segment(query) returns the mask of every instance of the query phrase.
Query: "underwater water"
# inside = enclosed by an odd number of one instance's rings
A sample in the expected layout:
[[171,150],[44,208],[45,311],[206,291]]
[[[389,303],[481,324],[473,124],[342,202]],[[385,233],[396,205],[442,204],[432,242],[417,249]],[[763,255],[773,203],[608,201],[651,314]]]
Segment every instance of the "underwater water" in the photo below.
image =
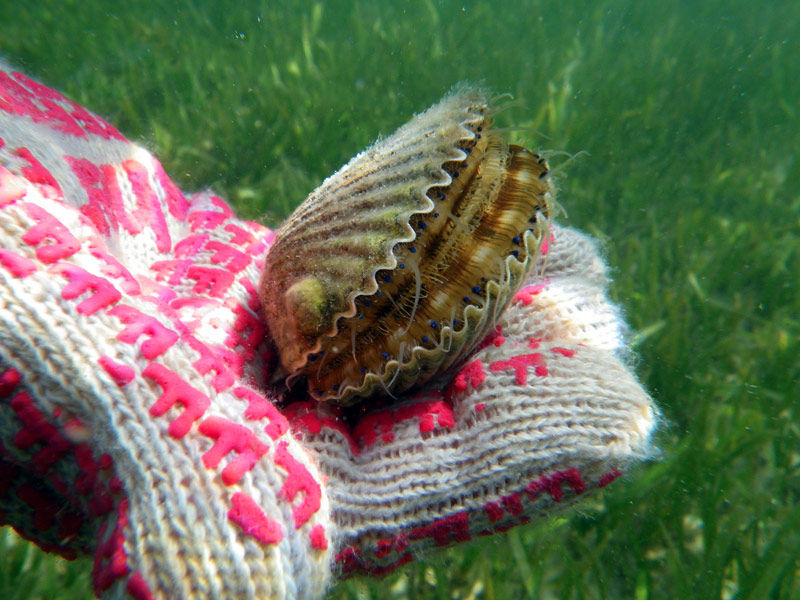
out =
[[[516,99],[497,119],[516,143],[551,151],[567,223],[601,239],[614,277],[612,293],[629,324],[636,371],[664,414],[655,442],[660,454],[575,510],[429,557],[381,580],[357,579],[338,584],[330,598],[514,599],[519,598],[800,598],[800,292],[800,4],[793,2],[603,0],[550,2],[225,2],[208,0],[153,2],[0,3],[0,56],[105,117],[126,135],[150,147],[184,191],[213,187],[246,214],[276,226],[319,182],[380,135],[387,135],[462,80],[477,82]],[[67,563],[42,555],[4,530],[0,535],[0,598],[91,598],[90,562]]]

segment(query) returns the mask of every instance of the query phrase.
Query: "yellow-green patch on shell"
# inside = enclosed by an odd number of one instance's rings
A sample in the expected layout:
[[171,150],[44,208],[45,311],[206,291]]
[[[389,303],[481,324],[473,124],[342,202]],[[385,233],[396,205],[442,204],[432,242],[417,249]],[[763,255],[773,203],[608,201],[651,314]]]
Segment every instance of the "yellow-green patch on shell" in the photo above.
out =
[[362,152],[315,190],[278,231],[267,259],[260,289],[266,318],[288,378],[307,377],[309,391],[315,398],[348,404],[376,393],[397,393],[422,383],[460,361],[490,329],[531,268],[546,231],[554,200],[546,160],[518,146],[509,146],[491,127],[491,108],[483,90],[463,87],[409,122],[392,135]]

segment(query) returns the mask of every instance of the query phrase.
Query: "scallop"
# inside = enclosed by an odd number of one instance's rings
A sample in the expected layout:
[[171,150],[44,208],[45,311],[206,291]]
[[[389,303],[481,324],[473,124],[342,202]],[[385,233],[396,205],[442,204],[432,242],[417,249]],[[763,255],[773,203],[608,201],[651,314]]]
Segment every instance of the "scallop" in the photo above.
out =
[[546,160],[521,146],[509,145],[492,127],[493,108],[484,90],[462,86],[395,132],[355,157],[309,196],[278,231],[265,263],[260,292],[267,322],[289,387],[303,377],[313,398],[348,405],[376,395],[395,395],[443,374],[463,360],[488,333],[535,263],[555,205],[555,194]]

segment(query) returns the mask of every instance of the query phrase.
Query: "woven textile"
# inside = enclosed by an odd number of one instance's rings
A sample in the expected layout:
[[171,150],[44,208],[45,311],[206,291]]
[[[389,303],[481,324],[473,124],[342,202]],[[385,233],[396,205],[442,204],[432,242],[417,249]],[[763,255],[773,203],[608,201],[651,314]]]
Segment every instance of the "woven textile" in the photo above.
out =
[[267,385],[275,359],[265,332],[256,289],[272,235],[264,226],[238,219],[226,202],[208,192],[186,196],[173,185],[153,156],[86,109],[19,73],[0,69],[0,520],[46,549],[67,556],[94,555],[94,591],[103,598],[320,598],[334,578],[355,572],[382,573],[419,557],[423,551],[509,528],[551,511],[613,481],[630,463],[647,456],[656,410],[626,363],[621,317],[606,297],[607,273],[593,240],[569,228],[555,228],[542,258],[545,276],[522,288],[482,346],[455,372],[422,390],[345,419],[338,408],[305,400],[277,407]]

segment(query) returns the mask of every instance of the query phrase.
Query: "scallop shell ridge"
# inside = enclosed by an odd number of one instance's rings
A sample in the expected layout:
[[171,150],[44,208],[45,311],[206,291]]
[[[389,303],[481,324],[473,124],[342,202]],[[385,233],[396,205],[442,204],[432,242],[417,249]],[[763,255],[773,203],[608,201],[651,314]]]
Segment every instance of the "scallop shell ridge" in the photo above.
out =
[[[449,185],[452,176],[441,167],[446,162],[463,158],[463,152],[457,148],[459,142],[472,140],[475,134],[468,125],[482,122],[489,107],[484,93],[471,87],[455,91],[436,105],[415,117],[389,137],[379,141],[357,155],[336,173],[325,180],[294,212],[278,231],[265,266],[263,281],[270,283],[268,292],[262,294],[267,317],[273,337],[290,339],[297,336],[278,324],[286,315],[280,301],[287,290],[310,273],[317,273],[329,266],[330,273],[343,278],[325,293],[332,297],[338,294],[346,300],[328,308],[315,333],[299,337],[297,351],[287,350],[283,365],[291,374],[306,363],[308,356],[320,350],[320,337],[336,335],[338,318],[355,316],[355,297],[376,293],[378,286],[375,275],[382,270],[395,268],[398,262],[392,251],[397,243],[412,241],[417,236],[408,222],[413,215],[431,212],[435,203],[426,195],[431,187]],[[327,241],[335,235],[340,245],[351,244],[345,270],[312,258],[321,245],[325,255],[332,251]],[[378,248],[370,247],[371,237],[364,231],[371,219],[381,227],[382,237]],[[344,220],[351,215],[358,215],[348,223]]]

